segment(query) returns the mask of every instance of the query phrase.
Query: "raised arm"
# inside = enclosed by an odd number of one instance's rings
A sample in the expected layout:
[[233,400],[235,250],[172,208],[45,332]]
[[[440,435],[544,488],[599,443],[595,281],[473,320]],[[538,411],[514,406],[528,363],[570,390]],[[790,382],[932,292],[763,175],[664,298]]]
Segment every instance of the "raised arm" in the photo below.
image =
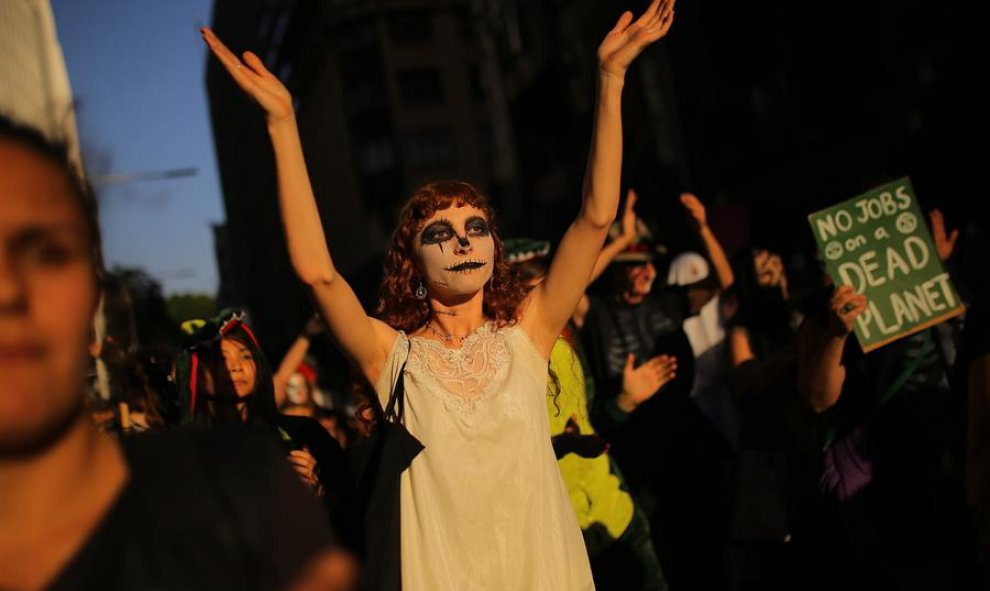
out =
[[310,289],[317,308],[330,333],[341,349],[370,381],[375,382],[396,335],[395,331],[383,323],[368,316],[351,288],[335,269],[327,244],[309,178],[294,115],[290,93],[278,79],[267,70],[260,59],[250,51],[243,54],[243,62],[224,45],[211,30],[203,28],[203,37],[210,49],[240,88],[259,104],[265,112],[276,162],[279,204],[291,262],[297,275]]
[[673,17],[674,0],[653,0],[648,9],[634,23],[632,13],[626,11],[600,45],[598,52],[599,67],[594,125],[580,212],[565,234],[551,264],[545,281],[532,290],[522,324],[543,354],[548,357],[553,344],[587,286],[596,261],[609,228],[615,218],[619,201],[622,149],[621,97],[625,74],[632,61],[648,46],[663,37],[669,31]]
[[282,359],[273,377],[275,388],[275,394],[276,408],[281,408],[286,398],[286,392],[289,378],[304,361],[310,346],[311,338],[322,332],[323,326],[321,320],[316,314],[307,321],[303,330],[292,344]]
[[597,257],[588,283],[590,284],[600,277],[615,258],[620,253],[631,244],[635,242],[637,235],[636,223],[637,219],[634,209],[635,203],[638,197],[635,191],[631,187],[627,193],[621,224],[621,234],[602,248]]
[[810,317],[802,327],[799,335],[798,382],[798,391],[814,412],[820,413],[832,407],[839,399],[846,374],[842,359],[846,341],[853,330],[853,324],[857,316],[866,309],[867,303],[865,296],[858,294],[849,286],[840,286],[834,293],[829,304],[829,317],[826,325]]
[[699,233],[704,243],[722,290],[727,289],[734,283],[734,273],[722,247],[707,222],[707,213],[705,207],[695,195],[688,193],[683,193],[680,198],[682,203],[698,225]]

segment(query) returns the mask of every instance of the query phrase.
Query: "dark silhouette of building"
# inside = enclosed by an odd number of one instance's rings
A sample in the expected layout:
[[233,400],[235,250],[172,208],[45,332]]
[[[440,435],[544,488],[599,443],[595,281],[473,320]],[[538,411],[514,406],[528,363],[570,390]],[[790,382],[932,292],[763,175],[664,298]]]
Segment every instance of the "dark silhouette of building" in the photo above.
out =
[[[829,15],[785,2],[755,4],[694,0],[680,3],[670,36],[638,59],[626,77],[623,183],[638,188],[642,215],[654,223],[659,239],[674,250],[700,247],[676,197],[681,190],[695,191],[708,205],[717,230],[730,248],[746,247],[754,240],[783,251],[813,247],[805,215],[898,176],[911,175],[924,206],[943,206],[951,221],[963,222],[964,202],[981,183],[978,145],[987,130],[976,19],[964,6],[877,1]],[[368,305],[373,305],[381,252],[398,205],[415,186],[438,177],[464,178],[489,191],[499,209],[502,234],[558,239],[577,210],[591,130],[598,44],[625,8],[638,14],[648,2],[576,0],[217,0],[212,23],[219,34],[235,51],[255,50],[292,91],[313,186],[335,260]],[[211,59],[206,79],[227,214],[227,251],[235,296],[253,309],[261,334],[277,349],[284,346],[310,309],[289,267],[277,214],[274,168],[263,118]]]
[[[218,35],[235,51],[254,50],[293,93],[308,168],[336,265],[347,275],[366,304],[372,306],[381,253],[398,206],[413,188],[433,179],[466,178],[491,193],[500,209],[518,211],[513,145],[505,128],[509,121],[483,88],[481,72],[495,69],[484,64],[470,11],[464,2],[378,1],[297,2],[285,0],[219,0],[214,7],[213,25]],[[310,310],[287,261],[275,196],[275,168],[263,119],[213,59],[206,70],[217,155],[227,214],[227,252],[237,297],[252,310],[260,333],[275,351],[285,346]]]

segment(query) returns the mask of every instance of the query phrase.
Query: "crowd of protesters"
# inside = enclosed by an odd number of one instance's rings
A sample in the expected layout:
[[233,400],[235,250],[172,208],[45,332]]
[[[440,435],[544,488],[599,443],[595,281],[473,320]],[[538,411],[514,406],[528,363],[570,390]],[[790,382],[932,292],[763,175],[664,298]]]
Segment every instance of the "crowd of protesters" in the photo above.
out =
[[[402,210],[386,255],[379,308],[366,312],[333,264],[308,178],[288,92],[253,53],[238,58],[208,29],[203,38],[234,80],[264,111],[278,167],[280,205],[292,267],[310,292],[316,313],[276,365],[268,360],[246,309],[221,309],[210,318],[182,318],[183,343],[174,351],[137,343],[126,289],[103,270],[95,200],[60,146],[18,122],[0,121],[0,589],[300,589],[519,590],[982,589],[990,583],[990,351],[985,280],[952,264],[959,247],[978,252],[977,240],[962,241],[937,209],[928,216],[936,248],[965,301],[967,313],[864,354],[853,332],[869,301],[849,286],[833,284],[820,258],[753,247],[725,252],[701,198],[680,194],[684,218],[696,231],[697,251],[672,252],[636,213],[637,192],[621,189],[622,77],[639,52],[668,33],[675,2],[655,0],[642,16],[624,15],[600,45],[595,125],[580,212],[562,239],[501,237],[488,199],[463,181],[434,182],[416,190]],[[330,391],[325,361],[311,351],[310,340],[331,337],[351,365],[347,388]],[[802,259],[801,278],[788,271]]]

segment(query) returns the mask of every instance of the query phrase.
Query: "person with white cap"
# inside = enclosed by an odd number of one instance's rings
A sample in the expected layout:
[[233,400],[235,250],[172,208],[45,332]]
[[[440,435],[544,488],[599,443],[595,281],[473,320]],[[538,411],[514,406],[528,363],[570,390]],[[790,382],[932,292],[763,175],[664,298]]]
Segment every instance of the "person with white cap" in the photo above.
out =
[[[686,313],[683,323],[683,329],[690,342],[695,361],[695,371],[691,397],[707,417],[715,424],[728,444],[735,449],[738,445],[740,429],[739,412],[729,390],[727,379],[728,362],[725,329],[728,314],[726,302],[720,297],[722,292],[732,286],[735,280],[732,267],[717,239],[707,223],[707,213],[704,206],[697,197],[689,193],[683,193],[680,200],[698,226],[699,232],[712,263],[710,267],[705,257],[696,252],[683,252],[672,260],[668,273],[667,284],[678,292]],[[716,271],[712,276],[711,266]]]
[[[618,223],[613,226],[606,249],[618,250],[611,260],[612,289],[608,294],[593,297],[582,337],[597,391],[592,410],[592,424],[612,445],[611,449],[637,501],[649,516],[654,545],[672,588],[725,588],[726,577],[722,562],[725,521],[720,510],[725,506],[723,473],[728,447],[714,425],[689,397],[695,377],[693,348],[681,325],[692,311],[681,290],[661,289],[657,279],[660,257],[667,249],[655,242],[646,225],[637,219],[632,240]],[[644,392],[626,378],[631,371],[647,370],[653,359],[676,357],[676,376],[661,386]],[[717,260],[722,251],[705,223],[701,223],[701,238],[714,242]],[[689,212],[698,211],[704,220],[704,210],[696,200],[684,197]],[[708,273],[707,262],[704,268],[686,268],[687,276]],[[730,269],[726,284],[732,284]]]

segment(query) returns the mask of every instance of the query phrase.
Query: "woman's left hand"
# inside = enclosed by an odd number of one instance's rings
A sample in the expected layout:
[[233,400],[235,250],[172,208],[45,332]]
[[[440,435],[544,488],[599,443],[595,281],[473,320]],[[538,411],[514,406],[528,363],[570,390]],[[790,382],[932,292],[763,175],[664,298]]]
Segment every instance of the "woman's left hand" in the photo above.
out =
[[707,214],[706,209],[698,197],[690,193],[682,193],[680,196],[681,203],[700,227],[703,228],[707,225]]
[[645,12],[633,23],[633,13],[628,11],[624,12],[613,29],[607,34],[598,49],[599,66],[603,74],[622,78],[631,62],[648,46],[666,35],[673,21],[675,0],[654,0]]

